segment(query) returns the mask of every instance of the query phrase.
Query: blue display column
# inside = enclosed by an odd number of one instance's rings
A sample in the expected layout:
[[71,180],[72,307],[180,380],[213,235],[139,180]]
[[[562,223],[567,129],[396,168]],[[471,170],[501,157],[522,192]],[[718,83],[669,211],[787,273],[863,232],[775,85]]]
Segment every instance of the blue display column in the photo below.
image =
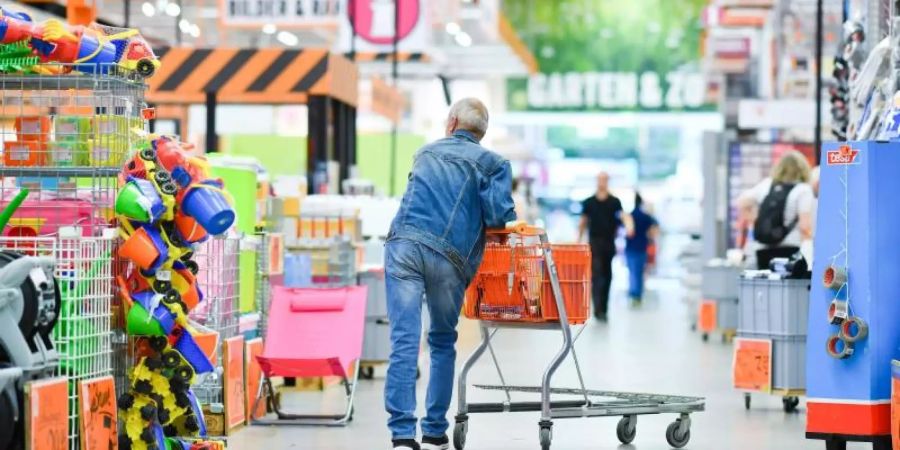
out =
[[807,438],[826,440],[828,449],[843,449],[847,441],[873,442],[876,449],[890,449],[890,431],[891,359],[900,358],[900,143],[866,142],[826,143],[823,148],[812,289],[810,301],[807,349]]

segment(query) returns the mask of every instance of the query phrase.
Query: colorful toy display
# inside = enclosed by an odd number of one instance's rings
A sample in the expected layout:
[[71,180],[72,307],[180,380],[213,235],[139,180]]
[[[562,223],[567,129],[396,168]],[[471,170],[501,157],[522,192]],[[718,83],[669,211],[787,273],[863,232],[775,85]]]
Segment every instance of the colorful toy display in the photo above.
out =
[[137,339],[136,351],[137,363],[129,374],[130,390],[119,397],[120,418],[123,425],[120,430],[119,448],[123,450],[188,449],[224,449],[224,443],[204,440],[206,432],[202,410],[190,387],[198,375],[214,371],[209,345],[198,345],[199,340],[208,341],[210,336],[188,319],[188,313],[204,300],[195,276],[199,266],[192,260],[195,244],[212,235],[223,234],[236,220],[230,199],[221,181],[211,179],[204,160],[187,154],[182,144],[172,137],[151,137],[147,143],[124,168],[119,178],[120,189],[115,202],[116,218],[123,241],[118,254],[136,267],[127,278],[119,278],[120,293],[126,308],[126,332]]
[[[94,24],[88,27],[68,25],[56,19],[49,19],[37,24],[26,14],[0,9],[0,63],[0,70],[7,72],[68,72],[73,70],[84,73],[106,73],[117,68],[141,78],[151,77],[161,64],[152,49],[136,29],[108,27]],[[40,63],[59,63],[67,65],[55,68],[43,67],[35,63],[35,56]]]

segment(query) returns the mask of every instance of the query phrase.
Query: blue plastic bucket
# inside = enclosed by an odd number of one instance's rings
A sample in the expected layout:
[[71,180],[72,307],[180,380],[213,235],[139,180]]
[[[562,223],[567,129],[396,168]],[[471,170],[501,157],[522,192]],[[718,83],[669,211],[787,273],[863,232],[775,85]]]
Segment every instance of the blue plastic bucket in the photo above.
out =
[[210,234],[217,235],[224,233],[235,222],[235,212],[222,193],[215,189],[201,186],[193,185],[189,189],[182,201],[181,210],[186,214],[192,217]]
[[187,362],[191,364],[197,374],[213,372],[214,368],[207,357],[202,350],[196,343],[188,332],[183,332],[175,345],[175,349],[179,351]]
[[116,63],[117,48],[112,42],[101,42],[95,37],[85,33],[82,37],[78,55],[79,60],[90,57],[81,63],[76,65],[75,69],[81,72],[90,74],[99,73],[107,73],[112,66]]

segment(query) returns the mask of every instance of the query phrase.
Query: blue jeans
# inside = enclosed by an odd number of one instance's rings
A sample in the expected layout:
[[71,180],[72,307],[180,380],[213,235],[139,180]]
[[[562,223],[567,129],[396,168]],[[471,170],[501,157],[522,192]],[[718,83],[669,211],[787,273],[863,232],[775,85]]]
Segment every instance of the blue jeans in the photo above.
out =
[[628,294],[631,299],[642,299],[644,284],[644,274],[648,256],[646,252],[634,251],[626,251],[625,253],[629,274],[629,287]]
[[428,336],[431,360],[430,376],[426,399],[426,415],[421,424],[423,436],[443,437],[449,426],[446,416],[450,405],[454,381],[457,333],[456,328],[468,283],[448,259],[426,246],[409,240],[393,240],[386,243],[385,256],[386,290],[391,339],[391,352],[385,387],[385,407],[390,416],[388,424],[393,439],[416,439],[416,378],[422,326],[422,313],[423,295],[429,310],[431,325]]

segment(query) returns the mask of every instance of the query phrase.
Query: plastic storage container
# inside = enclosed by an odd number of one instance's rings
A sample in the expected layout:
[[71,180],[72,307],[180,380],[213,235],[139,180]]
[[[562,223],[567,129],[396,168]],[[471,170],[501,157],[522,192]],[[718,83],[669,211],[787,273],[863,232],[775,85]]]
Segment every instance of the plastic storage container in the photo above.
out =
[[380,319],[366,318],[362,355],[361,359],[364,361],[374,362],[387,361],[389,360],[391,344],[390,343],[390,327],[388,321],[384,319]]
[[724,298],[720,299],[714,299],[717,305],[716,314],[716,327],[723,330],[735,330],[738,328],[739,320],[739,302],[737,298]]
[[368,290],[367,309],[366,314],[367,319],[376,318],[382,318],[387,316],[386,296],[385,275],[383,267],[360,271],[358,277],[358,281],[359,285],[367,286]]
[[738,289],[738,281],[742,269],[739,267],[724,265],[716,265],[708,264],[703,267],[702,286],[702,292],[703,298],[708,300],[727,299],[737,298],[739,294]]
[[757,333],[772,337],[797,336],[806,336],[808,319],[810,280],[791,279],[747,278],[743,277],[739,279],[740,293],[740,309],[738,331],[743,336],[747,333]]
[[806,347],[806,336],[773,337],[765,334],[747,333],[741,333],[740,338],[767,339],[772,341],[772,352],[771,389],[776,390],[782,390],[789,391],[804,390],[806,386],[806,363],[805,359]]

